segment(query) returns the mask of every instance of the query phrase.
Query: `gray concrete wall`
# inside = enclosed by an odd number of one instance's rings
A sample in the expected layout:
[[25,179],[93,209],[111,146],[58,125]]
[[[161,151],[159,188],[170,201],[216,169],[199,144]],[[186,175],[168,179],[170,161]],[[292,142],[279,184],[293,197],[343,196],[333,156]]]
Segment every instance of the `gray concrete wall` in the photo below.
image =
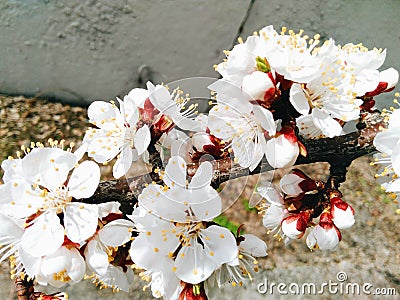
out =
[[112,99],[118,95],[122,95],[139,84],[139,67],[144,64],[152,67],[154,82],[167,82],[193,76],[217,76],[212,67],[222,59],[222,50],[230,48],[238,33],[245,36],[271,23],[278,29],[284,25],[295,30],[302,28],[310,35],[319,32],[323,38],[333,36],[339,43],[354,42],[363,42],[366,46],[388,48],[388,53],[385,65],[400,69],[400,33],[400,0],[331,0],[327,1],[299,0],[286,1],[274,0],[179,0],[173,1],[145,0],[91,0],[48,1],[44,0],[1,0],[0,8],[0,93],[45,96],[83,104],[98,99]]

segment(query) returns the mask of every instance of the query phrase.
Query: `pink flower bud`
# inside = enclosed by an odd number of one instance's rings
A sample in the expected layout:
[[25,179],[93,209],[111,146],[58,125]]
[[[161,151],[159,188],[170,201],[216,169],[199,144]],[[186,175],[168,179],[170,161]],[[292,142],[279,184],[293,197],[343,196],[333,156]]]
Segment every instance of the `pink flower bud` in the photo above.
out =
[[294,197],[300,194],[315,190],[317,189],[317,185],[315,181],[307,176],[301,171],[297,169],[293,169],[290,173],[285,175],[280,181],[280,185],[281,189],[286,195]]
[[341,239],[341,234],[339,230],[333,223],[330,214],[326,212],[321,214],[319,224],[312,229],[306,240],[307,245],[310,249],[314,249],[318,248],[322,250],[334,250],[337,248],[338,244]]
[[354,209],[348,204],[339,198],[335,197],[331,199],[331,216],[332,220],[336,227],[340,229],[346,229],[352,227],[355,222],[354,213]]
[[266,145],[267,156],[268,163],[274,168],[282,168],[289,167],[293,166],[298,156],[299,152],[299,148],[296,142],[293,143],[292,140],[285,135],[283,134],[269,140]]
[[208,128],[206,132],[199,132],[193,135],[191,140],[192,144],[195,148],[196,152],[192,156],[192,161],[197,161],[202,155],[206,153],[211,155],[217,159],[223,157],[228,154],[228,151],[225,151],[225,144],[218,138],[214,136],[209,133]]
[[282,230],[285,235],[290,239],[301,238],[303,235],[307,227],[307,225],[310,219],[310,215],[306,212],[302,212],[296,215],[292,215],[288,217],[282,221]]

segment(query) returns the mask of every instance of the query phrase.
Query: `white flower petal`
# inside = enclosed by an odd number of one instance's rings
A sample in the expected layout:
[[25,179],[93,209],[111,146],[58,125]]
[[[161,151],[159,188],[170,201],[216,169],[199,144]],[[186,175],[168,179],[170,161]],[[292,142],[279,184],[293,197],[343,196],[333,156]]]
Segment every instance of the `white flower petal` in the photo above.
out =
[[18,158],[16,159],[12,158],[14,159],[6,159],[2,161],[1,166],[1,167],[4,171],[4,173],[2,179],[4,183],[6,183],[13,179],[19,178],[23,175],[22,164],[22,159]]
[[283,192],[284,193],[291,196],[296,196],[303,192],[299,185],[305,179],[293,173],[290,173],[283,176],[280,181],[280,187]]
[[345,229],[349,228],[353,226],[355,222],[354,213],[349,205],[346,210],[343,210],[335,206],[332,206],[331,215],[332,213],[332,220],[336,227],[340,229]]
[[147,125],[144,125],[144,126],[138,129],[134,137],[134,145],[138,152],[138,155],[140,155],[146,150],[150,143],[151,137],[150,131]]
[[396,109],[390,116],[389,121],[389,125],[388,127],[389,129],[400,128],[400,109]]
[[84,155],[87,151],[88,147],[88,142],[84,141],[79,148],[78,148],[73,152],[77,159],[77,161],[80,161],[83,157]]
[[172,272],[173,264],[172,260],[168,262],[170,262],[169,269],[162,272],[153,272],[151,280],[151,288],[153,297],[160,298],[161,295],[165,299],[178,299],[180,292],[182,288],[180,284],[180,281],[176,275]]
[[192,178],[190,183],[188,187],[190,189],[199,189],[210,185],[211,183],[212,178],[213,174],[213,167],[211,163],[207,161],[201,163],[195,174]]
[[306,243],[307,245],[310,249],[314,249],[316,247],[317,241],[313,233],[313,231],[311,231],[308,235],[306,239]]
[[226,140],[230,140],[234,136],[237,131],[236,126],[230,125],[228,124],[233,124],[234,120],[241,119],[239,115],[231,110],[220,113],[221,108],[219,106],[215,106],[210,112],[208,120],[208,125],[211,134],[221,139]]
[[299,133],[304,137],[308,139],[315,138],[320,138],[325,137],[323,133],[320,128],[316,127],[315,122],[314,124],[313,116],[311,114],[307,115],[301,116],[296,119],[296,125],[299,129]]
[[244,76],[242,84],[242,88],[244,93],[248,95],[251,99],[260,100],[258,99],[264,100],[264,96],[266,92],[270,89],[275,89],[275,86],[268,74],[260,71],[255,71],[250,74]]
[[372,69],[364,69],[359,72],[357,72],[356,77],[355,76],[356,82],[353,90],[358,96],[362,96],[366,94],[364,93],[370,92],[375,90],[379,83],[379,71]]
[[259,194],[270,203],[278,205],[282,205],[284,204],[284,200],[282,195],[278,189],[278,187],[273,184],[269,186],[261,185],[257,187],[257,193]]
[[88,146],[88,156],[93,158],[96,162],[100,163],[104,163],[109,161],[117,156],[120,151],[123,144],[121,140],[116,138],[108,137],[97,137],[90,142]]
[[21,240],[21,245],[26,252],[32,256],[37,257],[48,255],[55,252],[63,244],[64,240],[64,227],[60,223],[58,216],[55,213],[49,212],[41,215],[35,219],[33,224],[30,227],[26,228]]
[[[337,247],[339,242],[339,238],[335,228],[333,226],[332,228],[327,230],[318,225],[313,228],[314,229],[310,232],[309,236],[313,236],[315,238],[316,242],[316,243],[321,250],[335,250]],[[307,245],[312,249],[313,244],[315,243],[314,239],[307,237]]]
[[138,88],[134,88],[128,93],[128,97],[133,100],[137,107],[143,108],[145,100],[148,98],[149,94],[149,93],[146,89]]
[[172,119],[176,126],[183,130],[198,132],[196,131],[202,131],[204,127],[202,123],[199,121],[195,119],[191,119],[178,114],[179,115],[173,116],[172,115]]
[[92,196],[96,190],[98,186],[100,179],[100,168],[95,162],[91,161],[83,161],[78,167],[74,169],[73,173],[72,173],[68,183],[68,195],[73,197],[76,199],[88,198]]
[[165,86],[159,85],[154,86],[151,82],[148,82],[147,85],[148,90],[150,94],[149,93],[149,98],[151,102],[155,107],[158,110],[163,114],[168,114],[166,115],[174,116],[178,114],[178,109],[171,97],[170,93],[169,92]]
[[398,146],[394,148],[392,155],[392,165],[395,172],[399,177],[400,175],[400,145],[396,145]]
[[[176,250],[180,244],[180,241],[172,231],[177,229],[170,223],[163,226],[152,228],[147,228],[145,232],[142,233],[132,241],[131,247],[129,252],[133,262],[141,268],[148,269],[155,271],[162,270],[163,266],[165,260],[172,260],[171,256]],[[161,234],[165,232],[165,236]]]
[[332,118],[329,114],[322,110],[315,107],[312,111],[313,121],[316,126],[317,127],[321,130],[324,135],[328,137],[332,137],[340,135],[342,131],[342,128],[339,123]]
[[[134,99],[128,96],[124,96],[123,108],[124,106],[123,115],[124,119],[125,119],[127,124],[130,124],[131,128],[135,126],[139,119],[139,109],[138,111],[137,106],[135,103]],[[121,112],[122,114],[122,109]]]
[[253,108],[254,115],[256,116],[257,121],[263,128],[263,129],[267,131],[270,136],[272,136],[276,134],[276,126],[272,113],[268,110],[258,105],[254,105]]
[[99,219],[101,219],[112,213],[117,214],[121,214],[122,216],[122,212],[119,209],[119,208],[121,204],[119,202],[111,201],[113,202],[109,202],[98,204],[98,211]]
[[[182,281],[193,284],[197,284],[201,282],[206,280],[214,271],[219,265],[216,263],[207,256],[204,249],[200,244],[196,242],[195,244],[188,246],[183,246],[181,250],[179,251],[175,260],[175,273]],[[237,253],[237,247],[236,250]]]
[[[359,69],[377,69],[383,64],[386,57],[386,49],[379,53],[378,51],[372,50],[364,52],[353,52],[349,54],[347,58],[347,62],[353,66]],[[348,45],[350,48],[351,49],[353,45],[351,44],[347,44],[343,46],[343,49],[346,49]]]
[[394,129],[389,129],[378,133],[375,137],[373,143],[377,150],[388,155],[392,155],[393,150],[400,141],[400,137],[398,129]]
[[107,254],[101,246],[96,239],[91,239],[87,244],[85,250],[85,256],[86,262],[88,266],[90,269],[98,274],[105,274],[109,265],[108,256]]
[[140,206],[148,212],[154,215],[163,219],[170,220],[185,222],[187,218],[187,214],[185,212],[186,208],[182,201],[178,201],[176,194],[181,195],[187,193],[187,189],[176,188],[165,192],[161,186],[151,184],[142,191],[138,198]]
[[394,180],[387,183],[385,184],[387,185],[382,185],[385,189],[386,192],[391,193],[400,193],[400,180],[398,179]]
[[92,204],[80,203],[70,203],[65,210],[64,218],[64,222],[66,233],[68,237],[72,242],[79,243],[84,241],[90,237],[95,233],[97,227],[98,221],[98,210],[97,205]]
[[286,139],[284,135],[279,135],[278,137],[268,140],[266,146],[266,157],[269,164],[274,168],[284,168],[288,167],[293,166],[299,154],[299,148],[297,143],[293,143],[287,139]]
[[38,209],[42,207],[44,203],[44,198],[40,196],[41,190],[33,190],[30,184],[29,184],[24,180],[20,178],[18,179],[14,179],[0,186],[0,207],[3,212],[8,215],[17,218],[23,218],[27,217],[36,213]]
[[263,225],[268,229],[273,230],[279,226],[284,218],[286,218],[288,215],[287,211],[283,207],[279,205],[271,204],[267,210],[263,218]]
[[118,219],[111,222],[105,225],[98,233],[99,238],[105,245],[113,247],[117,247],[122,245],[126,243],[130,240],[131,236],[131,229],[133,228],[134,224],[130,221],[122,219]]
[[175,156],[170,158],[168,163],[165,169],[165,175],[163,176],[163,180],[165,184],[172,188],[176,185],[176,186],[181,187],[186,187],[186,163],[183,158],[178,156]]
[[43,257],[41,265],[41,273],[46,277],[57,273],[68,268],[71,263],[71,259],[72,259],[71,255],[72,253],[64,246],[62,246],[55,252],[51,254],[44,257]]
[[[206,186],[201,189],[192,190],[188,190],[184,193],[178,191],[174,196],[171,190],[168,194],[171,198],[175,199],[179,199],[179,194],[183,196],[180,202],[185,204],[184,211],[188,210],[191,212],[190,216],[191,216],[190,220],[201,221],[210,221],[221,214],[222,210],[222,202],[220,197],[217,191],[210,186]],[[185,222],[189,219],[186,215],[182,221]]]
[[126,273],[124,272],[123,271],[121,267],[116,267],[112,265],[109,265],[109,266],[106,273],[101,275],[99,275],[99,279],[103,282],[108,286],[122,290],[122,291],[129,292],[129,287],[133,277],[132,271],[129,267]]
[[93,124],[102,129],[111,130],[116,128],[115,120],[122,121],[120,114],[117,108],[112,105],[111,103],[103,101],[93,101],[88,108],[88,113],[89,121]]
[[67,268],[67,272],[69,277],[75,282],[78,282],[82,280],[85,274],[85,272],[86,268],[84,259],[76,248],[71,248],[70,250],[71,262]]
[[73,167],[77,161],[76,156],[70,152],[64,151],[58,148],[34,148],[30,153],[25,156],[22,162],[22,168],[24,171],[24,179],[29,182],[41,185],[51,190],[54,190],[62,185],[66,180],[69,172]]
[[261,138],[261,143],[255,143],[254,146],[255,146],[254,149],[253,158],[251,163],[249,167],[249,170],[252,171],[258,166],[261,161],[263,156],[264,156],[265,152],[263,148],[265,140],[264,136],[263,136],[259,134],[258,135],[260,140]]
[[289,97],[290,102],[293,106],[299,113],[303,115],[307,115],[309,113],[310,109],[307,99],[304,93],[303,89],[300,84],[295,83],[291,85],[290,94],[290,99]]
[[290,239],[295,239],[300,237],[303,232],[298,230],[297,227],[297,220],[295,221],[290,221],[290,222],[286,219],[282,221],[282,225],[281,223],[283,233]]
[[231,231],[226,228],[215,225],[212,225],[200,231],[200,237],[204,245],[204,250],[207,256],[212,260],[218,265],[229,262],[236,258],[238,254],[238,251],[235,238]]
[[6,245],[19,242],[24,232],[21,226],[18,225],[14,220],[0,212],[0,244],[2,245]]
[[240,248],[244,251],[255,257],[262,257],[267,256],[267,247],[266,243],[256,236],[252,234],[243,234],[242,236],[246,239],[239,244]]
[[113,167],[113,177],[117,179],[125,175],[131,167],[133,159],[133,155],[132,150],[129,146],[125,146],[122,150],[120,154]]
[[18,250],[18,254],[25,269],[25,274],[32,278],[33,278],[37,275],[40,270],[41,261],[41,257],[34,257],[30,255],[20,246]]
[[382,82],[387,82],[388,84],[387,88],[385,89],[390,89],[394,87],[398,82],[399,78],[399,74],[398,71],[393,68],[389,68],[385,70],[380,72],[380,77],[379,81]]
[[[236,158],[239,165],[245,168],[250,167],[250,166],[255,164],[257,162],[254,160],[255,156],[254,155],[256,146],[253,140],[247,139],[247,137],[237,137],[233,139],[232,144],[232,148]],[[261,161],[260,157],[256,157],[257,159]]]

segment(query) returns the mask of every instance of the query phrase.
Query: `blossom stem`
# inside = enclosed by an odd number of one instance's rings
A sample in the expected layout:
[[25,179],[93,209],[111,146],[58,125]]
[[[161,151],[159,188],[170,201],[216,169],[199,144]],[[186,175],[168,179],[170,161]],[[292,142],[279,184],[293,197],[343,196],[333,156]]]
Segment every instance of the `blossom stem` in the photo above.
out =
[[18,276],[15,280],[15,286],[17,297],[18,300],[30,300],[32,295],[34,294],[34,285],[33,280],[22,279],[22,278]]

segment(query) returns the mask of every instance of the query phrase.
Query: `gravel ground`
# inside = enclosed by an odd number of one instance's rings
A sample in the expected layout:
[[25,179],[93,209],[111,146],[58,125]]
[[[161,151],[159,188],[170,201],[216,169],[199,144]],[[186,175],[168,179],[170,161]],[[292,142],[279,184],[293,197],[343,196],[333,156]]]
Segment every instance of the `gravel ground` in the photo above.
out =
[[[397,206],[379,189],[374,180],[374,168],[369,165],[370,158],[366,157],[357,160],[350,166],[347,180],[342,186],[343,197],[354,207],[356,214],[356,224],[351,228],[342,232],[342,241],[337,251],[329,253],[317,251],[309,252],[304,240],[296,241],[286,247],[282,243],[267,234],[261,223],[260,217],[255,211],[246,209],[244,203],[248,201],[252,202],[257,199],[252,194],[256,182],[279,178],[283,171],[234,180],[222,188],[222,195],[226,210],[224,214],[233,222],[239,224],[244,223],[246,232],[256,234],[267,242],[269,249],[267,258],[260,261],[264,268],[252,285],[245,288],[227,288],[218,293],[215,299],[263,299],[267,297],[274,299],[379,299],[383,298],[390,299],[400,298],[399,296],[380,296],[363,294],[357,296],[331,292],[326,288],[322,295],[309,295],[295,296],[289,292],[285,297],[274,288],[272,296],[269,289],[266,294],[257,293],[257,284],[262,283],[267,279],[269,283],[296,283],[300,286],[304,283],[313,283],[319,286],[330,281],[338,283],[337,274],[344,271],[347,275],[347,280],[342,283],[372,284],[371,292],[376,292],[375,288],[395,288],[398,295],[400,291],[400,230],[398,224],[400,215],[396,214]],[[64,139],[78,143],[87,125],[86,116],[87,109],[21,97],[10,97],[0,96],[0,158],[3,159],[10,155],[14,155],[21,145],[27,145],[32,141],[43,141],[49,138]],[[98,290],[89,282],[83,282],[67,289],[70,299],[77,300],[96,299],[100,300],[123,299],[152,299],[149,292],[142,292],[143,285],[137,277],[130,293],[115,294],[108,290]],[[13,284],[9,277],[7,263],[0,265],[0,299],[14,300]],[[327,176],[327,165],[322,163],[299,167],[312,177],[323,179]],[[111,167],[106,166],[102,168],[103,179],[108,179]],[[142,164],[140,172],[146,168]]]

